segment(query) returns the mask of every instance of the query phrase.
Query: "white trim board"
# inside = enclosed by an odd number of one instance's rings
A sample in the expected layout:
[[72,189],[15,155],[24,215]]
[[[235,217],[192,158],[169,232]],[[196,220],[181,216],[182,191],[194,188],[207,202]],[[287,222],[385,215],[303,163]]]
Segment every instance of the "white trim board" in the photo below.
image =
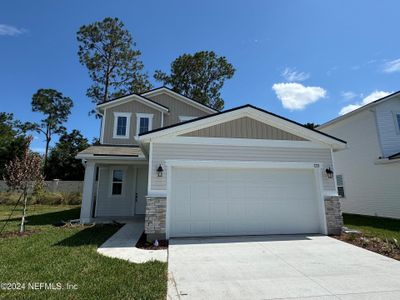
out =
[[136,113],[136,138],[139,134],[140,126],[140,119],[143,118],[147,118],[149,119],[148,130],[149,131],[151,131],[153,127],[153,119],[154,115],[150,113]]
[[214,168],[238,168],[261,169],[266,169],[264,168],[273,169],[311,169],[323,167],[323,163],[317,162],[284,162],[250,161],[236,161],[214,160],[165,160],[166,167],[174,167],[178,166],[181,167]]
[[104,140],[105,123],[106,121],[106,111],[105,109],[103,114],[99,114],[102,116],[101,125],[101,130],[100,143],[103,144]]
[[[130,126],[131,118],[132,113],[124,112],[114,112],[113,115],[114,117],[113,122],[113,138],[116,139],[129,139],[130,130]],[[117,131],[118,119],[120,117],[126,117],[127,123],[126,121],[126,126],[125,135],[117,135]]]
[[217,145],[240,146],[250,146],[273,147],[300,148],[310,148],[325,149],[330,148],[325,144],[308,141],[275,140],[263,139],[232,138],[225,138],[203,137],[195,137],[178,136],[172,137],[161,138],[153,143],[166,144],[180,144],[203,145]]
[[111,100],[107,102],[97,105],[96,110],[105,109],[117,106],[121,104],[126,103],[132,101],[136,101],[160,111],[167,112],[169,111],[169,109],[163,106],[149,100],[139,95],[136,94],[130,95],[115,100]]
[[152,176],[153,168],[152,163],[153,149],[151,141],[149,144],[149,148],[148,167],[148,193],[150,196],[151,192]]

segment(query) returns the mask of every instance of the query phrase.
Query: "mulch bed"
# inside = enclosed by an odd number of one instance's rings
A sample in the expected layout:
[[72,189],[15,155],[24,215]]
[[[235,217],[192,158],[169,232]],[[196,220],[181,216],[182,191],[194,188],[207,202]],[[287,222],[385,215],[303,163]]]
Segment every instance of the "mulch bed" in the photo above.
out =
[[149,250],[163,250],[168,248],[168,240],[158,240],[159,245],[158,247],[154,246],[154,241],[149,241],[147,240],[147,236],[144,232],[139,239],[136,245],[137,249],[138,248]]
[[361,233],[343,233],[339,236],[333,236],[337,239],[363,248],[389,257],[400,261],[400,242],[393,240],[385,240],[375,237],[367,236]]

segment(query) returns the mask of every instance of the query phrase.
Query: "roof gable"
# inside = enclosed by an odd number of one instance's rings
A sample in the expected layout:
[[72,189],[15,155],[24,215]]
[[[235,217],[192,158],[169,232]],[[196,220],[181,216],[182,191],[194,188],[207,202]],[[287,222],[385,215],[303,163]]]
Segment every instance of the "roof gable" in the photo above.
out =
[[243,106],[235,108],[222,112],[177,124],[154,130],[140,135],[140,141],[143,142],[153,141],[160,138],[177,136],[226,122],[244,117],[248,117],[277,128],[307,140],[330,145],[330,147],[337,149],[341,149],[345,148],[346,142],[322,132],[315,130],[309,129],[296,122],[277,115],[248,104]]
[[265,139],[276,140],[305,141],[308,140],[291,133],[267,124],[246,116],[201,129],[195,130],[184,134],[181,136],[198,137],[208,137],[231,138]]
[[161,94],[166,94],[172,97],[177,100],[189,105],[193,106],[205,112],[210,113],[215,113],[219,111],[217,110],[212,108],[197,101],[185,96],[178,93],[168,88],[164,87],[160,87],[141,94],[143,96],[148,98],[149,97],[155,96]]
[[350,112],[335,118],[319,126],[320,129],[323,129],[338,122],[346,119],[366,109],[380,104],[389,100],[393,100],[395,96],[400,96],[400,90],[396,92],[391,94],[362,106]]
[[114,99],[100,104],[96,107],[98,111],[101,111],[107,108],[113,107],[116,106],[132,101],[138,101],[145,105],[149,106],[155,109],[160,111],[167,112],[169,111],[168,107],[164,106],[149,99],[140,95],[134,94],[130,94],[132,95],[129,95]]

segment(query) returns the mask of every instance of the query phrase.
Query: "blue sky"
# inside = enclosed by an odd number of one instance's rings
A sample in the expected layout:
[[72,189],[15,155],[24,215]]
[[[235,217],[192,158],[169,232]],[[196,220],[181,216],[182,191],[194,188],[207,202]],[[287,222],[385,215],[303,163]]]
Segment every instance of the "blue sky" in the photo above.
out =
[[[40,120],[40,114],[31,112],[30,103],[32,94],[39,88],[55,88],[74,100],[75,105],[67,125],[68,130],[79,129],[90,139],[99,135],[99,121],[87,113],[93,106],[85,94],[90,82],[86,69],[78,63],[76,33],[81,25],[100,20],[108,16],[120,18],[132,34],[140,50],[145,67],[155,86],[159,85],[151,77],[157,68],[168,72],[171,60],[184,53],[193,53],[200,50],[214,50],[217,54],[226,56],[236,69],[235,77],[225,83],[222,93],[227,108],[249,103],[300,122],[322,123],[362,104],[389,93],[400,89],[400,46],[398,16],[400,2],[395,1],[191,1],[24,1],[2,1],[0,16],[0,111],[13,112],[16,118],[23,120]],[[44,149],[43,137],[37,135],[32,145],[35,150]]]

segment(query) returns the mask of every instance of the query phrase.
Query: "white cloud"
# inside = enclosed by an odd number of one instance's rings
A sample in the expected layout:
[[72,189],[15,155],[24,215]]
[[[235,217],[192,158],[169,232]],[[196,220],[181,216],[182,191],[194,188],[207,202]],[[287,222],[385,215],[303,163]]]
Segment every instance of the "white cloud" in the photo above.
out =
[[301,72],[296,71],[296,69],[287,67],[282,71],[281,76],[290,82],[296,82],[303,81],[309,78],[310,76],[310,74],[309,73]]
[[347,100],[351,100],[355,98],[356,96],[357,98],[357,94],[351,91],[345,91],[341,93],[342,97],[346,100],[349,101]]
[[283,107],[292,110],[302,110],[308,105],[318,101],[326,96],[326,90],[320,87],[305,86],[299,83],[275,83],[272,87],[276,94],[278,98],[282,103]]
[[384,97],[392,93],[391,92],[379,91],[378,91],[377,90],[364,97],[361,102],[348,105],[344,107],[340,110],[339,115],[343,115],[348,113],[361,107],[376,100]]
[[361,108],[361,105],[355,104],[352,104],[348,105],[344,107],[340,110],[339,115],[343,115],[348,113],[359,108],[360,106]]
[[400,72],[400,58],[385,63],[383,67],[383,71],[386,73],[389,73]]
[[0,24],[0,36],[16,36],[22,34],[26,32],[26,30],[21,28],[18,28],[14,26],[4,24]]
[[372,102],[376,100],[384,97],[390,94],[391,94],[391,92],[379,91],[376,90],[367,96],[362,100],[362,104],[364,105]]

